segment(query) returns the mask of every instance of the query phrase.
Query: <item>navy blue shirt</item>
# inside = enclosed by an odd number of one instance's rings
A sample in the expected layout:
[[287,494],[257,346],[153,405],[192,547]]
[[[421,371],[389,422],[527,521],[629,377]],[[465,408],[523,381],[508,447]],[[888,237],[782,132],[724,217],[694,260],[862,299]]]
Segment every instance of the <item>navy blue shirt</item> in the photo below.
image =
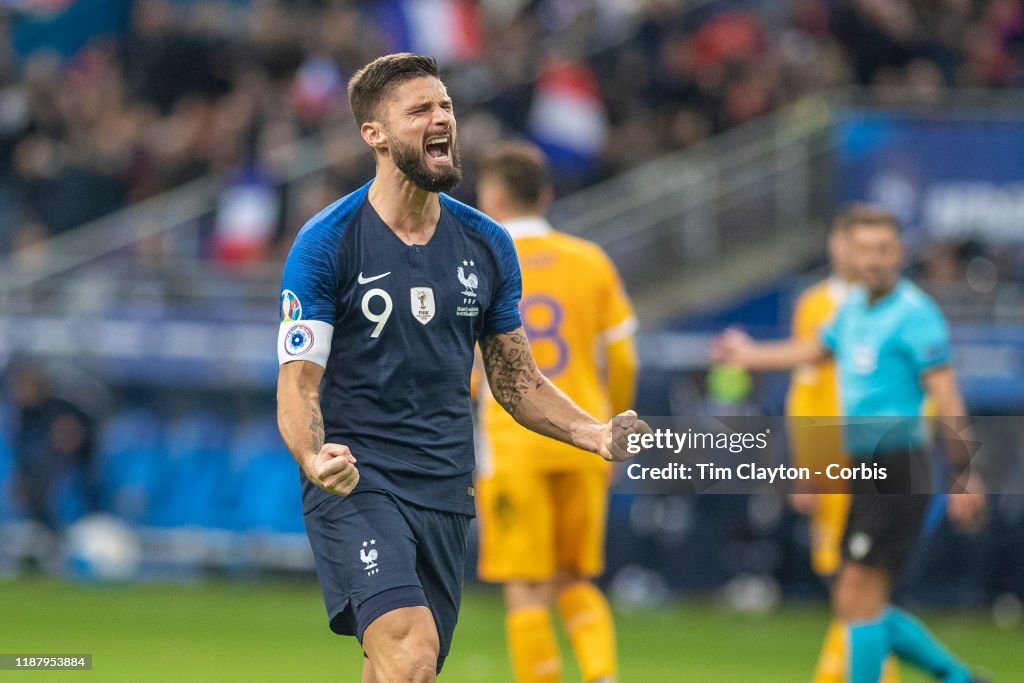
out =
[[[520,327],[521,276],[512,239],[502,227],[481,213],[445,195],[440,195],[441,211],[435,233],[426,245],[407,245],[384,223],[367,199],[369,183],[316,214],[299,232],[284,268],[278,348],[279,361],[308,360],[326,367],[320,395],[326,442],[348,445],[356,459],[361,478],[355,490],[384,489],[412,503],[435,509],[474,515],[472,480],[474,463],[470,386],[475,344],[481,336],[504,333]],[[331,495],[310,483],[303,475],[303,502],[306,512]]]

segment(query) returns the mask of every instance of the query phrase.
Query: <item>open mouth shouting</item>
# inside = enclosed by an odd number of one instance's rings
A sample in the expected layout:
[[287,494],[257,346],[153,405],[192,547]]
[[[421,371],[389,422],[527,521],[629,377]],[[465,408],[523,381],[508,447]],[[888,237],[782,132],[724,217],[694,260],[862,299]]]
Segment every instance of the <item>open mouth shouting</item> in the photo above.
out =
[[436,135],[428,137],[426,143],[425,147],[427,155],[436,161],[447,162],[451,160],[451,135],[450,134]]
[[455,188],[462,179],[459,157],[452,130],[442,133],[427,136],[419,150],[413,145],[405,145],[396,139],[391,146],[391,150],[395,164],[416,186],[429,192],[447,192]]

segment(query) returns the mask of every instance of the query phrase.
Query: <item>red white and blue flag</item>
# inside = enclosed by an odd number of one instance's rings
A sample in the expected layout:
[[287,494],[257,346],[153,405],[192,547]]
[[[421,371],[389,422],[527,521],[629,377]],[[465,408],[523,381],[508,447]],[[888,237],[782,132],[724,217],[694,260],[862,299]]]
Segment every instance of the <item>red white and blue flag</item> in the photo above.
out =
[[387,52],[412,52],[434,57],[440,64],[452,64],[479,57],[482,51],[482,40],[478,4],[471,0],[383,0],[378,4],[376,14],[379,26],[384,36]]
[[587,65],[555,58],[543,68],[535,90],[528,123],[529,134],[545,151],[554,167],[572,171],[587,171],[598,161],[606,145],[608,133],[607,118],[597,79]]

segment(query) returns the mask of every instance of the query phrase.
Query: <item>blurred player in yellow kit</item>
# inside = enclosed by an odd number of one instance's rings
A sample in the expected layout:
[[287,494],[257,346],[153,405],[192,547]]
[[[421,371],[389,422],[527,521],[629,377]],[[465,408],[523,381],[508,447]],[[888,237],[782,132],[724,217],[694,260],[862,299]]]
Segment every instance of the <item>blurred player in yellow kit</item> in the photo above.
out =
[[[832,274],[802,293],[797,302],[792,323],[792,337],[809,341],[818,337],[822,327],[830,321],[844,301],[852,276],[843,232],[835,227],[830,234],[828,248]],[[812,564],[819,576],[831,576],[838,568],[840,557],[839,546],[845,523],[849,499],[842,484],[835,484],[835,488],[826,491],[820,488],[792,495],[792,502],[798,511],[811,516]],[[835,363],[830,359],[816,364],[801,366],[792,372],[785,413],[791,418],[842,415]],[[846,460],[841,429],[827,430],[791,429],[790,434],[793,457],[797,464],[822,468],[833,462]]]
[[[854,276],[840,215],[830,233],[828,245],[831,275],[801,293],[796,305],[792,325],[792,338],[810,341],[818,338],[823,327],[830,322],[843,303]],[[818,488],[793,494],[790,500],[798,511],[809,516],[813,570],[820,576],[830,579],[840,567],[841,545],[851,499],[843,482],[836,480],[829,489]],[[786,407],[787,418],[824,416],[837,417],[842,415],[837,372],[834,361],[830,358],[816,364],[801,366],[792,372]],[[842,429],[837,425],[832,429],[811,430],[795,428],[790,430],[790,443],[795,464],[820,470],[832,463],[841,463],[848,459],[843,444]],[[826,636],[813,683],[842,683],[845,679],[844,630],[834,622]],[[880,683],[897,683],[899,679],[897,661],[891,656],[887,661]]]
[[[522,429],[483,388],[480,393],[477,500],[481,530],[479,574],[484,581],[503,583],[507,612],[506,627],[509,649],[517,681],[534,683],[559,682],[562,665],[549,608],[556,603],[585,681],[607,683],[617,680],[614,627],[608,603],[591,579],[602,573],[610,465],[596,458],[582,458],[573,448]],[[482,159],[478,187],[479,208],[507,228],[515,241],[523,273],[522,317],[539,368],[586,411],[609,417],[632,403],[637,365],[633,342],[636,320],[613,264],[599,246],[553,230],[542,216],[553,195],[546,161],[540,149],[526,143],[506,143],[495,147]]]

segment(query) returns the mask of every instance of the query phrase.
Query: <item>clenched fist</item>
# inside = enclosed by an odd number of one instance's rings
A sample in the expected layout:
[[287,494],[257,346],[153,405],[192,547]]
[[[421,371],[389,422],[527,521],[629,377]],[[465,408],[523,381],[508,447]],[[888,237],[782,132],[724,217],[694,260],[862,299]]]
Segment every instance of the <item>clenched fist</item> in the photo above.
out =
[[359,473],[355,465],[356,460],[347,446],[341,444],[325,443],[314,459],[311,468],[307,475],[310,480],[322,489],[340,496],[346,496],[354,489],[359,480]]
[[651,429],[647,423],[639,418],[635,411],[629,410],[616,416],[604,426],[598,454],[606,460],[616,462],[623,461],[635,455],[627,450],[631,435],[638,435],[633,438],[635,444],[640,435],[653,433]]

